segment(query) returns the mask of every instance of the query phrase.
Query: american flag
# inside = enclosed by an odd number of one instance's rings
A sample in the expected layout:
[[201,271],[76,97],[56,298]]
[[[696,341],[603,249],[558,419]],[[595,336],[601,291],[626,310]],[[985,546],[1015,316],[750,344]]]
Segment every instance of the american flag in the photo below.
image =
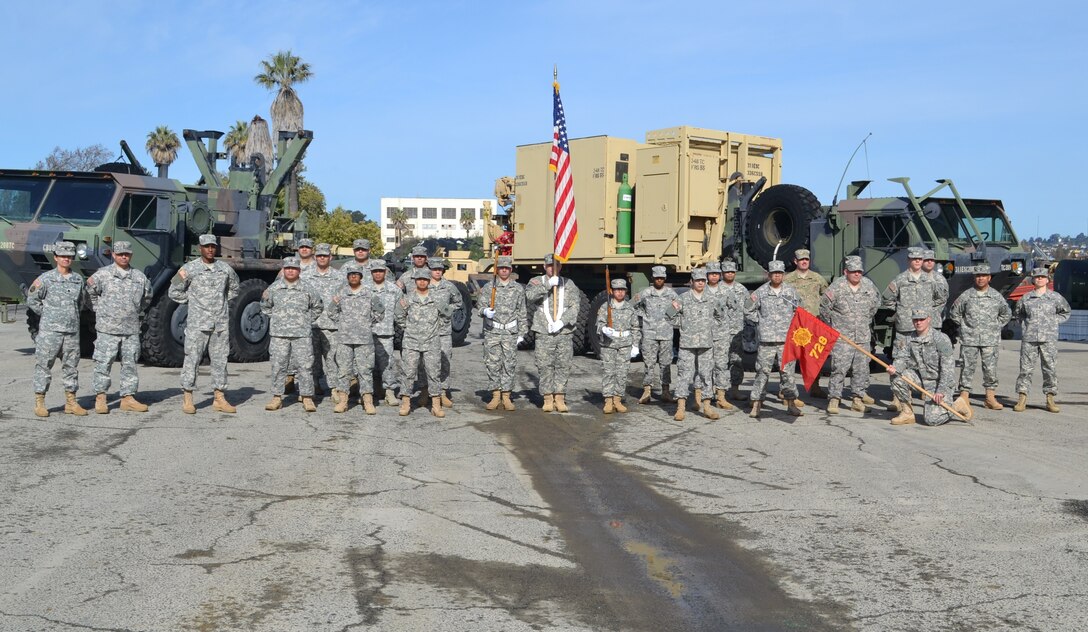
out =
[[575,204],[565,115],[561,100],[558,82],[553,82],[553,142],[549,167],[555,174],[555,195],[554,224],[555,231],[553,250],[556,258],[563,262],[567,261],[577,239],[578,231],[575,209]]

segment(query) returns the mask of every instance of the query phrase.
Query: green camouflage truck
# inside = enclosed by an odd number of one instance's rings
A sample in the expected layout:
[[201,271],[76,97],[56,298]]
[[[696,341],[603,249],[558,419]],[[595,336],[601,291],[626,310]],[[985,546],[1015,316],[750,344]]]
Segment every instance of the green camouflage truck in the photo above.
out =
[[[0,169],[0,301],[21,302],[34,278],[53,266],[51,250],[55,241],[63,239],[77,244],[72,268],[86,277],[112,262],[112,243],[129,240],[134,248],[131,265],[145,272],[156,296],[145,318],[141,353],[143,361],[160,366],[181,366],[183,359],[183,335],[188,306],[176,304],[167,297],[168,284],[182,264],[198,256],[197,236],[210,232],[219,236],[220,258],[237,271],[241,280],[239,294],[230,307],[230,359],[239,363],[268,359],[268,324],[259,307],[260,295],[279,272],[280,258],[294,252],[296,241],[306,232],[305,217],[290,218],[276,210],[277,195],[313,140],[312,132],[281,133],[276,148],[277,160],[256,153],[245,165],[232,162],[226,175],[216,170],[217,161],[228,157],[216,147],[222,132],[186,130],[182,134],[202,177],[196,186],[148,174],[122,140],[122,149],[130,162],[108,163],[91,172]],[[81,341],[86,351],[94,340],[94,314],[88,310],[82,320]],[[34,336],[38,319],[28,313],[28,327]]]

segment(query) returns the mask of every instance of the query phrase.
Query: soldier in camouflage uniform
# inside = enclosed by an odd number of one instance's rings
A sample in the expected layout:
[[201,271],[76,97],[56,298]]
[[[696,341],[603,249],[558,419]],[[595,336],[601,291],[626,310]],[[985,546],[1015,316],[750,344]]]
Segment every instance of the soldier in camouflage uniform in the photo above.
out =
[[[326,384],[333,392],[333,400],[336,404],[342,396],[346,399],[347,392],[342,393],[338,392],[339,372],[336,355],[337,343],[336,339],[337,325],[324,311],[321,315],[314,323],[312,332],[314,361],[313,370],[314,394],[323,394],[320,380],[324,375]],[[316,265],[301,272],[300,278],[314,290],[322,300],[322,304],[327,306],[336,292],[344,285],[345,279],[341,272],[331,267],[331,244],[321,243],[314,248]]]
[[[753,389],[750,396],[752,403],[750,417],[758,418],[761,412],[763,395],[771,370],[780,364],[787,332],[795,311],[800,306],[801,298],[794,289],[784,283],[784,262],[775,260],[768,263],[769,281],[752,293],[745,306],[745,319],[757,328],[759,344]],[[787,413],[793,416],[801,416],[794,374],[795,360],[780,367],[780,396],[787,405]]]
[[328,318],[337,325],[337,346],[336,353],[339,371],[337,388],[340,393],[333,413],[342,413],[348,411],[350,384],[352,378],[358,380],[360,397],[366,414],[376,414],[373,399],[374,349],[373,325],[384,320],[385,305],[383,299],[371,287],[361,283],[365,272],[360,268],[353,268],[346,273],[346,283],[333,293],[326,305],[325,311]]
[[892,425],[914,424],[916,420],[911,400],[910,386],[905,382],[904,377],[933,393],[934,398],[924,402],[923,424],[934,426],[944,424],[950,419],[950,413],[940,405],[951,398],[951,391],[955,384],[954,347],[947,336],[931,327],[933,307],[919,307],[913,309],[911,314],[915,332],[905,339],[904,344],[897,345],[893,352],[893,364],[888,367],[893,392],[901,405],[900,413],[890,421]]
[[[865,277],[861,258],[857,256],[846,257],[843,276],[835,280],[823,294],[820,305],[819,318],[862,347],[869,348],[872,340],[872,322],[881,302],[880,291],[871,280]],[[862,413],[866,412],[866,403],[876,403],[865,393],[870,383],[869,356],[840,340],[833,347],[831,357],[831,376],[829,382],[829,401],[827,409],[828,414],[838,414],[847,375],[851,372],[852,410]]]
[[314,361],[312,327],[323,312],[322,298],[313,287],[300,279],[300,261],[294,257],[285,257],[282,264],[282,276],[271,284],[262,294],[261,313],[269,318],[269,352],[271,364],[272,390],[273,397],[265,407],[268,412],[282,408],[282,399],[288,367],[297,367],[297,378],[299,394],[306,412],[316,412],[316,407],[313,401],[314,385],[312,369]]
[[206,234],[199,236],[200,258],[184,265],[171,282],[169,297],[177,303],[188,305],[184,345],[185,356],[181,373],[181,384],[183,392],[183,412],[190,415],[196,412],[192,395],[198,367],[206,351],[211,363],[211,379],[214,390],[213,410],[234,414],[237,410],[225,398],[224,392],[227,386],[227,363],[229,352],[229,302],[238,295],[239,279],[237,274],[228,264],[215,259],[217,240],[216,235]]
[[[784,282],[795,290],[801,298],[801,306],[815,316],[819,314],[822,294],[828,289],[829,285],[822,275],[811,270],[810,250],[806,249],[796,249],[794,263],[797,268],[785,275]],[[820,387],[820,376],[817,375],[809,390],[810,397],[819,398],[827,398],[829,393]]]
[[640,292],[633,301],[633,306],[641,317],[642,340],[641,349],[645,369],[643,392],[639,400],[640,404],[649,403],[653,388],[659,389],[661,402],[672,402],[670,390],[671,382],[670,374],[674,356],[672,343],[674,327],[672,321],[666,314],[667,309],[678,299],[677,293],[670,287],[666,287],[666,268],[662,266],[653,266],[651,270],[653,284]]
[[674,420],[683,422],[689,390],[694,386],[694,399],[696,410],[700,410],[709,419],[719,419],[719,414],[710,407],[709,398],[704,398],[701,386],[712,381],[713,362],[713,331],[715,322],[720,318],[721,304],[716,297],[706,292],[706,269],[698,268],[691,272],[691,290],[680,295],[679,299],[672,302],[666,310],[667,317],[677,323],[680,331],[680,346],[677,364],[678,376],[676,394],[677,405]]
[[78,386],[78,363],[80,355],[80,313],[86,299],[83,277],[71,271],[71,262],[76,253],[73,242],[59,241],[54,244],[53,251],[56,268],[42,274],[32,283],[27,296],[27,306],[29,310],[40,316],[38,332],[35,338],[35,366],[33,384],[36,397],[35,414],[40,417],[49,417],[49,412],[44,402],[51,380],[51,371],[57,357],[61,357],[63,383],[66,395],[65,413],[82,416],[88,413],[78,403],[75,396]]
[[[440,338],[443,326],[443,319],[452,315],[452,305],[446,297],[429,289],[430,277],[428,270],[417,268],[411,272],[415,288],[399,299],[395,309],[395,322],[403,330],[402,346],[402,359],[403,377],[399,415],[404,416],[410,415],[413,382],[418,373],[421,361],[427,379],[428,391],[433,394],[441,391],[439,375],[441,361]],[[441,419],[445,414],[440,397],[431,395],[431,413]]]
[[976,366],[981,360],[983,378],[983,385],[986,390],[985,407],[994,410],[1000,410],[1004,406],[996,400],[995,391],[998,385],[997,365],[1001,330],[1010,321],[1012,313],[1005,298],[990,286],[991,272],[987,267],[976,270],[974,274],[975,286],[964,291],[954,302],[950,314],[951,320],[956,323],[959,333],[961,369],[959,386],[961,405],[970,410],[969,398]]
[[452,315],[463,308],[463,299],[457,286],[452,282],[442,277],[447,267],[443,258],[430,258],[428,263],[431,277],[430,290],[437,297],[442,296],[452,307],[448,310],[443,310],[445,314],[442,318],[442,326],[440,338],[441,356],[439,379],[441,389],[439,393],[441,404],[446,408],[452,407],[452,402],[449,397],[450,381],[450,372],[452,360]]
[[370,262],[370,273],[371,277],[370,288],[382,300],[384,307],[382,320],[373,325],[374,347],[375,352],[374,365],[378,379],[385,392],[385,403],[390,406],[398,405],[395,391],[401,380],[398,358],[394,349],[394,321],[395,307],[404,294],[394,282],[387,280],[388,269],[384,260],[375,259]]
[[300,273],[315,267],[317,263],[314,255],[315,251],[315,244],[313,239],[309,238],[303,238],[299,240],[297,250],[297,256],[300,266]]
[[95,412],[108,415],[107,394],[111,384],[110,374],[115,358],[120,357],[120,411],[146,412],[148,407],[134,398],[138,388],[137,360],[140,354],[140,334],[142,318],[152,299],[151,285],[144,273],[129,266],[133,249],[129,241],[117,241],[113,247],[114,265],[100,268],[87,280],[87,293],[96,315],[95,327],[97,333],[93,358],[95,363],[93,383],[96,394]]
[[421,270],[429,272],[427,251],[424,246],[418,245],[412,248],[411,253],[412,266],[402,274],[396,282],[396,284],[403,292],[407,293],[415,286],[413,274],[414,270]]
[[[919,247],[909,247],[908,252],[908,269],[899,274],[889,283],[882,296],[882,308],[894,311],[895,342],[893,346],[897,348],[905,344],[907,339],[911,337],[914,331],[911,314],[914,309],[926,309],[935,314],[937,308],[943,306],[941,295],[933,276],[925,273],[922,267],[924,250]],[[891,411],[898,411],[900,407],[893,394],[893,399],[887,408]]]
[[362,283],[368,285],[371,281],[371,269],[375,260],[370,259],[370,253],[371,245],[369,240],[360,238],[353,241],[353,249],[354,259],[343,264],[340,269],[344,275],[353,270],[360,270],[363,274]]
[[[726,400],[726,394],[732,383],[730,367],[733,352],[739,353],[739,341],[736,335],[743,326],[733,331],[737,321],[743,321],[743,306],[748,293],[738,284],[727,285],[718,281],[722,277],[723,263],[712,261],[707,264],[708,278],[707,291],[721,303],[719,315],[714,324],[713,337],[713,352],[714,368],[711,375],[712,379],[705,387],[705,393],[715,392],[715,406],[724,410],[733,410],[734,406]],[[735,263],[732,272],[731,279],[735,279]]]
[[[528,323],[524,286],[511,279],[512,258],[508,256],[499,256],[496,268],[496,277],[483,286],[476,300],[477,311],[483,318],[484,356],[489,388],[492,392],[492,400],[484,407],[488,410],[496,410],[501,405],[506,412],[515,410],[511,396],[516,374],[517,348],[528,331]],[[494,290],[494,301],[490,298]]]
[[1070,306],[1060,294],[1048,288],[1049,278],[1047,269],[1040,267],[1032,271],[1034,291],[1024,294],[1016,304],[1015,316],[1021,323],[1023,332],[1021,345],[1019,374],[1016,384],[1018,401],[1013,410],[1019,412],[1025,411],[1028,391],[1037,358],[1041,359],[1044,392],[1046,396],[1046,410],[1056,414],[1061,411],[1055,402],[1058,383],[1056,362],[1059,325],[1070,317]]
[[721,285],[723,294],[733,294],[736,309],[727,310],[720,326],[728,336],[728,384],[721,382],[721,388],[728,388],[729,397],[739,402],[742,398],[739,387],[743,380],[744,372],[742,353],[742,333],[744,329],[744,316],[743,307],[749,295],[748,290],[742,284],[735,281],[737,270],[735,261],[726,261],[721,263],[723,278]]
[[538,374],[538,388],[543,397],[542,411],[567,413],[569,409],[565,401],[565,391],[573,358],[573,333],[577,323],[579,308],[579,292],[572,280],[555,275],[555,255],[548,253],[544,259],[544,274],[531,279],[526,288],[526,301],[533,306],[532,330],[536,333],[535,344],[535,355]]
[[639,354],[639,343],[642,333],[638,313],[626,299],[627,293],[627,285],[625,279],[611,279],[611,297],[606,303],[601,305],[596,316],[596,331],[601,340],[602,382],[602,394],[604,398],[604,413],[609,414],[614,411],[623,413],[628,411],[623,402],[623,396],[627,387],[630,362]]
[[935,251],[926,248],[923,252],[923,259],[922,270],[931,276],[936,286],[938,296],[932,323],[932,327],[939,331],[942,329],[945,309],[948,301],[950,292],[947,280],[939,269],[935,271]]

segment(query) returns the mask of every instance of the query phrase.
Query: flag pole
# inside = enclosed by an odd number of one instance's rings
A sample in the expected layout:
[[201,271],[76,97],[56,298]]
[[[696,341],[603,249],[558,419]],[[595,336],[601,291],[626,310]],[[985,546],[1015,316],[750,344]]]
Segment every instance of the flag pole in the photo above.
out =
[[[838,339],[845,342],[867,356],[871,359],[887,369],[889,365],[873,354],[856,343],[848,337],[844,335],[840,332]],[[900,379],[932,400],[934,396],[931,392],[910,380],[900,375]],[[940,406],[954,415],[960,420],[966,423],[970,424],[969,420],[960,413],[950,406],[942,401]],[[910,405],[908,401],[905,405]]]
[[[556,255],[555,248],[555,217],[554,200],[553,202],[553,249],[554,275],[558,280],[561,267],[561,262]],[[552,287],[552,322],[558,320],[558,286]],[[557,71],[557,64],[553,64],[553,90],[558,90]],[[558,173],[556,175],[552,177],[558,177]]]

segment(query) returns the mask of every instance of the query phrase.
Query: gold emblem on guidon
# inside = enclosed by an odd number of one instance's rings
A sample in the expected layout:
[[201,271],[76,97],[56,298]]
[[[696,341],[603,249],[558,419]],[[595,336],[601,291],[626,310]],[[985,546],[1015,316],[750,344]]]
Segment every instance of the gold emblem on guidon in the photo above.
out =
[[801,347],[807,346],[812,341],[813,337],[811,331],[806,328],[798,328],[793,332],[792,339],[793,343]]

